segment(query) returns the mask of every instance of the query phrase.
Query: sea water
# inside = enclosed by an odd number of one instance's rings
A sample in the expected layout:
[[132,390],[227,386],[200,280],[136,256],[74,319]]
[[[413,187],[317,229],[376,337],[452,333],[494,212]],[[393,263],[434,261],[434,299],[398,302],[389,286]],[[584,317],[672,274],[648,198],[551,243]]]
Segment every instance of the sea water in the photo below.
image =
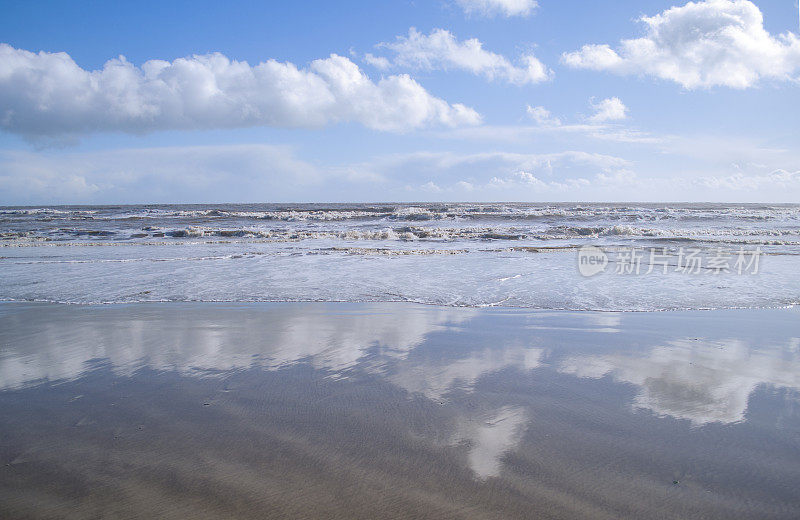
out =
[[[163,301],[407,301],[429,304],[472,307],[495,306],[587,310],[651,310],[794,306],[800,299],[800,205],[640,204],[509,204],[434,203],[428,204],[266,204],[0,207],[0,300],[87,303]],[[588,244],[619,256],[602,272],[588,278],[578,271],[578,252]],[[681,269],[681,260],[694,251],[707,258],[725,254],[730,269]],[[620,254],[636,250],[644,257],[641,269],[620,269]],[[758,265],[736,270],[734,260],[744,254],[758,257]],[[647,266],[648,255],[656,251],[672,259],[661,265]]]

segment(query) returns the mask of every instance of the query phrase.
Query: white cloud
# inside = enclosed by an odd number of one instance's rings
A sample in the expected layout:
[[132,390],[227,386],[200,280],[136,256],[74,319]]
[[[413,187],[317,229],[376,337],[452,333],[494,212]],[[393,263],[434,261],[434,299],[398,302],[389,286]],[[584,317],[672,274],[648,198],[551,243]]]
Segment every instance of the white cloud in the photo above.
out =
[[435,29],[428,35],[419,32],[415,28],[411,28],[407,37],[399,35],[395,42],[378,44],[397,54],[391,62],[385,58],[368,55],[364,58],[367,62],[381,68],[385,68],[390,64],[397,67],[405,67],[418,70],[463,70],[490,80],[500,80],[519,85],[542,82],[550,78],[551,72],[533,54],[523,55],[520,59],[520,65],[516,66],[503,56],[483,49],[483,44],[476,38],[461,41],[457,40],[453,34],[443,29]]
[[380,56],[376,56],[370,53],[366,53],[364,56],[364,61],[368,64],[381,70],[385,70],[391,68],[391,62],[386,57]]
[[533,13],[538,4],[536,0],[456,0],[457,4],[468,14],[477,14],[485,16],[490,16],[501,15],[506,17],[519,16],[525,17]]
[[598,103],[593,105],[595,112],[588,120],[594,123],[603,123],[609,121],[616,121],[625,119],[627,116],[626,114],[628,109],[618,97],[613,97],[611,98],[604,99]]
[[137,68],[122,57],[108,61],[101,70],[89,71],[81,69],[67,53],[31,52],[0,44],[0,128],[28,136],[58,136],[113,131],[136,133],[167,129],[223,128],[252,126],[317,127],[338,122],[353,121],[375,130],[402,131],[433,125],[455,126],[478,124],[481,117],[472,109],[460,104],[450,104],[433,96],[407,75],[393,75],[374,82],[347,58],[333,54],[328,58],[313,61],[307,69],[271,60],[252,66],[217,53],[177,59],[173,61],[151,60]]
[[598,70],[605,70],[621,74],[642,74],[673,81],[688,89],[724,86],[735,88],[749,88],[763,78],[782,80],[792,79],[800,70],[800,40],[793,34],[789,33],[773,36],[764,29],[762,14],[757,6],[748,0],[706,0],[668,9],[657,15],[640,19],[646,26],[645,37],[623,40],[615,50],[608,45],[584,45],[579,51],[563,54],[562,61],[571,67]]
[[593,105],[595,112],[592,116],[581,116],[582,122],[572,123],[553,115],[546,107],[526,105],[526,116],[536,124],[532,125],[483,125],[476,127],[452,129],[436,132],[441,138],[473,140],[484,142],[495,141],[511,143],[529,143],[533,137],[541,142],[542,138],[561,139],[569,139],[569,146],[573,146],[576,137],[586,137],[609,142],[633,144],[654,144],[666,142],[675,137],[668,135],[658,136],[648,132],[607,123],[627,118],[627,107],[615,96]]
[[540,125],[545,126],[557,126],[561,124],[560,119],[552,116],[549,110],[542,106],[536,106],[526,105],[526,114],[534,121]]
[[429,181],[419,187],[421,190],[426,192],[437,193],[442,191],[440,187],[432,181]]

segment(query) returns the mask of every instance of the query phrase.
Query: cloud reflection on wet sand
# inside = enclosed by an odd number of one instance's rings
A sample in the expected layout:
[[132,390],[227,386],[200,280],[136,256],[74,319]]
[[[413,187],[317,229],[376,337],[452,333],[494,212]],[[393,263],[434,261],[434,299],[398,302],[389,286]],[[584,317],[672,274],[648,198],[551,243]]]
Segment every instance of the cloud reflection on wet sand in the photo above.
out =
[[795,310],[628,314],[442,308],[401,304],[169,304],[116,306],[1,304],[0,309],[0,463],[0,512],[11,516],[124,516],[133,509],[161,517],[169,503],[177,517],[262,517],[270,510],[275,517],[384,518],[527,518],[533,511],[545,518],[642,518],[660,514],[665,518],[751,518],[795,518],[800,510],[794,491],[800,483],[800,469],[794,464],[800,420],[793,406],[800,388],[800,333]]

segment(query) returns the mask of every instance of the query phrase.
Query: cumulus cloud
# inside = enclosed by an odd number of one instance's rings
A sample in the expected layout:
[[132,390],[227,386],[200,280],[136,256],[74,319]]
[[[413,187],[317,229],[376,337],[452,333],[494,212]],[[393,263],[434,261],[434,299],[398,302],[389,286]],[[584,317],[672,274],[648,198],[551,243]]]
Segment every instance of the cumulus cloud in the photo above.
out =
[[645,26],[645,35],[641,38],[622,40],[615,50],[606,44],[584,45],[580,50],[562,55],[562,62],[574,68],[609,71],[620,74],[642,74],[673,81],[688,89],[722,86],[743,89],[757,84],[762,78],[779,80],[796,79],[800,66],[800,40],[789,32],[774,37],[764,29],[762,13],[757,6],[748,0],[705,0],[671,8],[651,17],[645,16],[639,19]]
[[333,123],[353,121],[375,130],[400,132],[435,125],[454,126],[478,124],[481,117],[472,109],[460,104],[451,104],[432,95],[408,75],[393,75],[374,82],[347,58],[333,54],[328,58],[313,61],[308,68],[300,68],[291,63],[270,60],[251,66],[247,62],[232,60],[218,53],[181,58],[172,61],[150,60],[138,68],[121,57],[107,62],[101,70],[88,71],[82,68],[66,53],[31,52],[0,43],[0,129],[32,137],[77,135],[94,132],[116,131],[137,133],[168,129],[228,128],[253,126],[318,127]]
[[625,119],[627,116],[627,108],[618,97],[614,97],[610,98],[604,99],[598,103],[593,104],[594,114],[587,119],[594,123],[602,123],[610,121],[616,121]]
[[506,17],[519,16],[526,17],[533,13],[538,4],[536,0],[456,0],[457,4],[468,14],[476,14],[484,16],[492,16],[501,15]]
[[474,38],[462,41],[457,40],[453,34],[443,29],[434,29],[428,36],[411,27],[408,36],[400,36],[393,42],[379,44],[379,47],[386,48],[396,54],[393,60],[368,54],[365,59],[368,63],[384,69],[390,66],[411,68],[417,70],[463,70],[490,80],[499,80],[518,85],[537,83],[547,80],[552,72],[532,54],[524,55],[519,59],[519,64],[515,65],[502,55],[485,50],[482,43]]

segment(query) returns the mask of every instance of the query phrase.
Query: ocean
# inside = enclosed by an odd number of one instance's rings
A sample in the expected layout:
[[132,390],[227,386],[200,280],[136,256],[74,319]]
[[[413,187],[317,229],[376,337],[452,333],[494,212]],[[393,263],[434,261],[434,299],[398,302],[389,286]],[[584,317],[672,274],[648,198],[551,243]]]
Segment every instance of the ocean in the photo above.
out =
[[[414,204],[259,204],[0,207],[0,300],[96,303],[163,301],[334,301],[363,302],[400,301],[439,305],[473,307],[499,306],[546,309],[643,311],[648,310],[785,307],[800,302],[800,205],[640,204],[420,203]],[[579,249],[592,244],[618,256],[635,249],[645,258],[641,269],[625,271],[612,257],[607,270],[591,277],[580,276],[577,266]],[[702,269],[693,273],[681,268],[681,259],[694,251],[705,257],[729,255],[729,270]],[[736,256],[759,254],[759,264],[745,273],[733,265]],[[670,259],[662,264],[646,265],[654,251]]]

